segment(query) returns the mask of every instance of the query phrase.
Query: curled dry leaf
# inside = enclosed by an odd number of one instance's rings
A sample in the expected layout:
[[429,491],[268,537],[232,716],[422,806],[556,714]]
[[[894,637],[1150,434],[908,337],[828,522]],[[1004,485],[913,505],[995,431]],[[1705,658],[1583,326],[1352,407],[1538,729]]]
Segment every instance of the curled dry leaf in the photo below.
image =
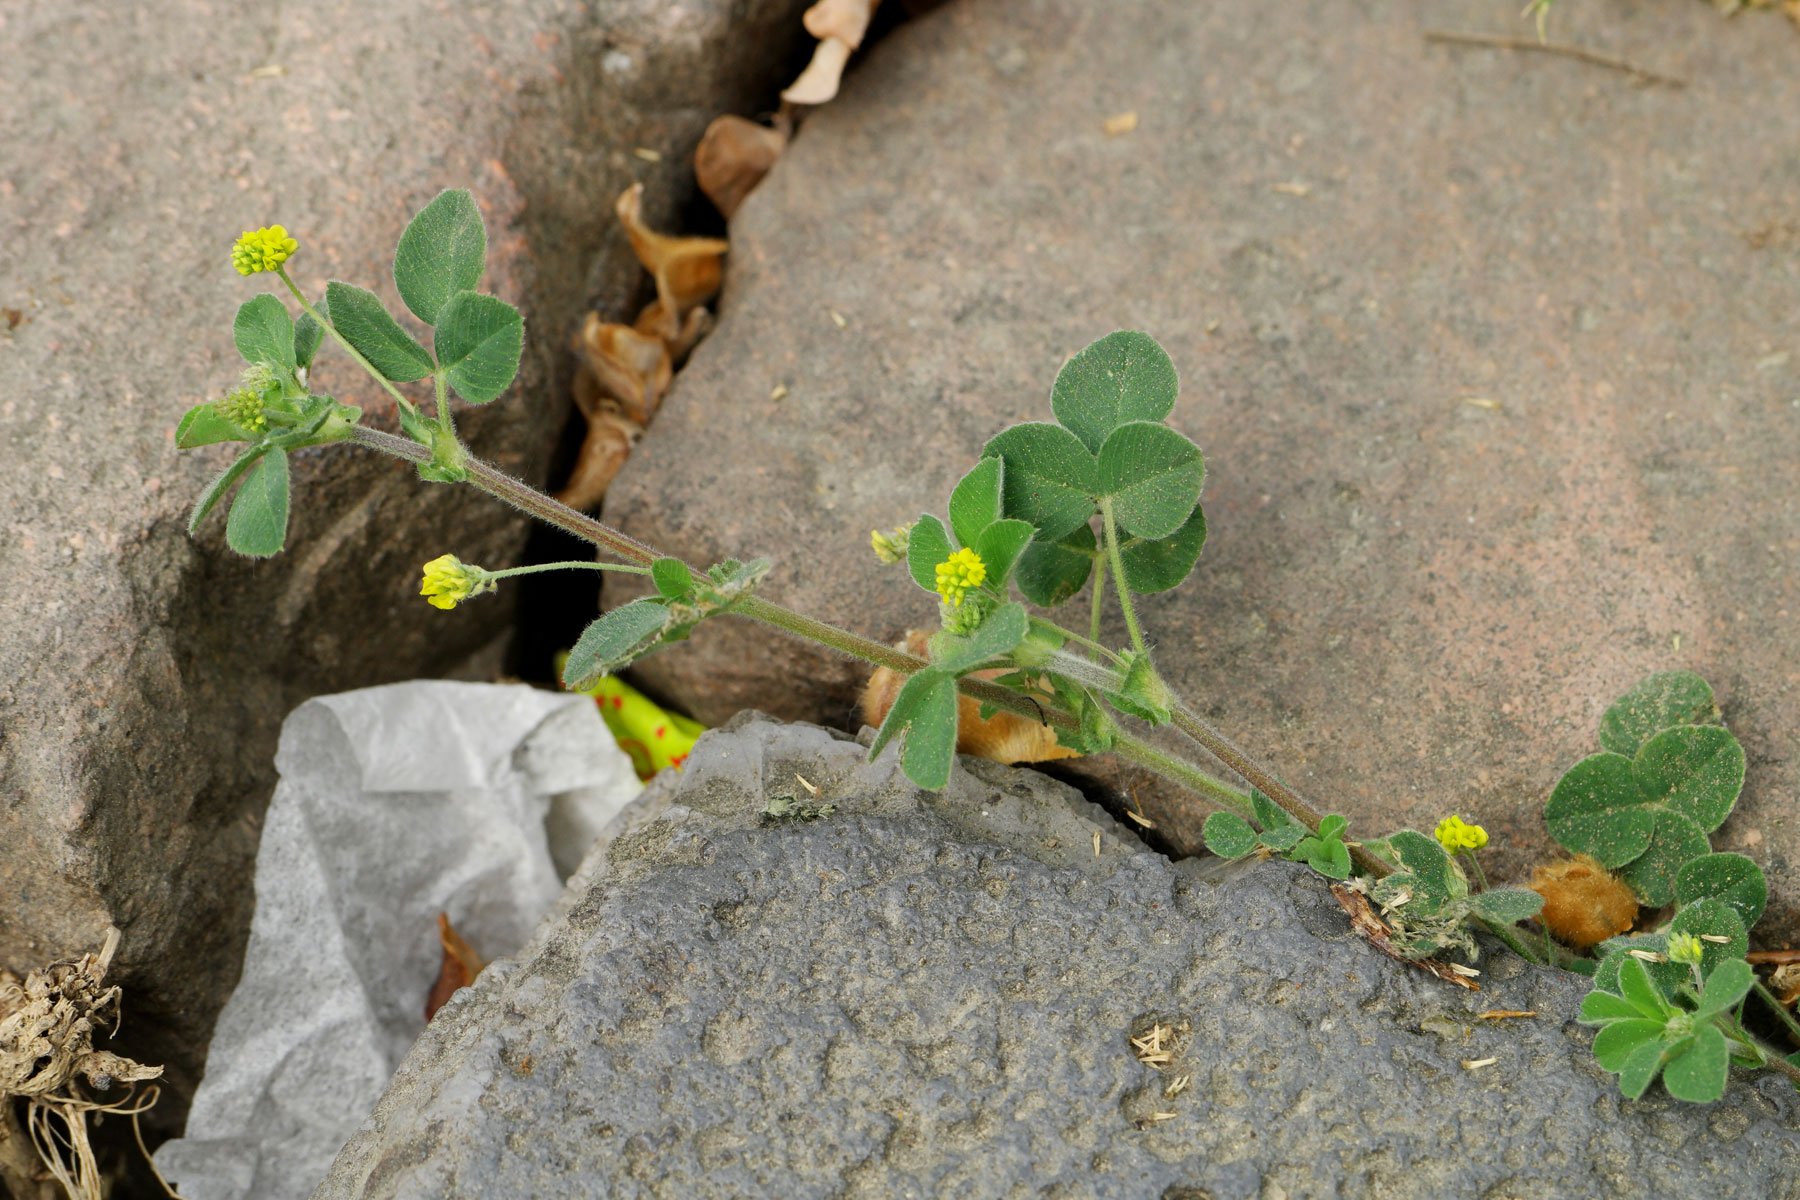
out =
[[[1009,765],[1075,757],[1078,753],[1057,743],[1052,727],[1003,710],[984,720],[980,714],[980,703],[967,696],[958,694],[958,752]],[[861,709],[864,722],[878,728],[891,708],[905,677],[887,668],[877,668],[862,694]],[[928,633],[913,629],[898,647],[923,658],[927,651]],[[998,669],[973,673],[979,678],[993,678],[1005,673]]]
[[576,389],[576,403],[591,422],[602,405],[602,396],[612,398],[624,415],[641,425],[647,424],[662,400],[670,382],[673,367],[670,350],[659,334],[601,321],[597,313],[589,313],[574,341],[575,349],[592,378]]
[[846,43],[852,50],[859,48],[879,0],[819,0],[803,14],[803,24],[809,33],[820,40],[833,39]]
[[442,953],[440,971],[427,997],[424,1010],[425,1019],[429,1022],[455,992],[473,982],[486,965],[454,928],[445,913],[440,912],[437,921]]
[[643,432],[643,428],[613,408],[602,407],[588,415],[588,430],[576,463],[565,486],[554,495],[559,502],[578,510],[586,510],[597,506]]
[[657,233],[644,224],[641,213],[643,184],[631,185],[616,201],[615,211],[629,238],[639,261],[655,280],[658,298],[666,311],[681,317],[716,294],[722,281],[723,259],[730,245],[721,239],[670,236]]
[[707,128],[695,152],[694,163],[698,185],[725,217],[731,218],[743,201],[757,186],[783,152],[789,136],[784,128],[770,128],[739,116],[725,115],[714,120]]
[[852,47],[834,37],[820,41],[809,64],[796,81],[781,93],[782,99],[793,104],[816,105],[825,103],[834,98],[838,91],[843,71],[852,53]]
[[641,312],[634,327],[638,333],[661,340],[665,346],[673,364],[678,366],[698,342],[710,331],[713,321],[711,312],[704,308],[694,308],[678,321],[670,318],[660,299],[651,302]]

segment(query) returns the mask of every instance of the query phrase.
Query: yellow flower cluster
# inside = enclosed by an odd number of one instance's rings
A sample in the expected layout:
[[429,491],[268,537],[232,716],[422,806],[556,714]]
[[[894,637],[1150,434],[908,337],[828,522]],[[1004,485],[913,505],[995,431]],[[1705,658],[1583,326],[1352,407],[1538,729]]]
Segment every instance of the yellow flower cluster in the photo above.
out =
[[420,595],[426,597],[431,605],[442,610],[449,610],[470,597],[492,589],[494,585],[487,579],[487,573],[478,567],[463,563],[453,555],[445,554],[424,565]]
[[1446,851],[1453,855],[1459,852],[1477,850],[1488,844],[1488,835],[1483,827],[1465,822],[1457,815],[1448,816],[1438,824],[1435,831],[1436,838]]
[[955,552],[945,561],[935,567],[936,590],[946,603],[954,607],[960,607],[967,591],[980,586],[988,576],[985,564],[973,550],[965,548]]
[[276,270],[297,251],[298,242],[289,236],[284,226],[277,225],[244,232],[234,245],[231,255],[232,266],[243,276]]

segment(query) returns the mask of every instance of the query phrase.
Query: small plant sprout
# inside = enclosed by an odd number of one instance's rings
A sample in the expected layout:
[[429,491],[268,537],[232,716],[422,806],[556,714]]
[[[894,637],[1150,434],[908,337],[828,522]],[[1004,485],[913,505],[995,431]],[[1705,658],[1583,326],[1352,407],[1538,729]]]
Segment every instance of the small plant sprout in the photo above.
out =
[[[1477,970],[1439,955],[1476,959],[1485,932],[1525,958],[1593,975],[1581,1019],[1601,1026],[1594,1051],[1631,1096],[1658,1079],[1679,1099],[1717,1099],[1731,1061],[1800,1076],[1800,1069],[1743,1027],[1739,1010],[1754,991],[1797,1036],[1800,1028],[1743,959],[1767,897],[1762,871],[1740,855],[1713,852],[1707,838],[1728,816],[1744,781],[1745,757],[1699,677],[1679,671],[1650,677],[1610,707],[1600,725],[1600,752],[1573,766],[1551,794],[1545,820],[1557,842],[1647,906],[1675,906],[1667,927],[1631,934],[1636,903],[1600,922],[1596,960],[1522,927],[1546,907],[1538,890],[1488,886],[1474,855],[1488,840],[1483,828],[1450,815],[1429,836],[1411,829],[1351,842],[1346,816],[1319,811],[1208,721],[1162,677],[1135,601],[1179,586],[1196,567],[1208,534],[1201,498],[1207,467],[1199,445],[1170,424],[1180,390],[1174,363],[1149,334],[1124,330],[1102,337],[1067,360],[1049,391],[1052,418],[999,430],[951,491],[942,510],[869,536],[880,561],[903,565],[939,618],[918,654],[894,648],[764,599],[758,588],[776,566],[761,557],[689,565],[547,496],[472,455],[456,434],[455,402],[484,406],[508,391],[521,361],[524,322],[511,304],[480,290],[487,239],[474,197],[461,190],[440,193],[405,228],[392,261],[392,284],[414,322],[409,329],[374,292],[339,280],[308,298],[284,268],[299,244],[280,224],[246,232],[230,251],[240,276],[274,275],[286,294],[257,294],[238,308],[231,335],[247,366],[237,387],[183,415],[175,436],[182,450],[234,443],[238,451],[195,504],[193,529],[229,497],[225,542],[238,553],[267,558],[287,544],[291,454],[342,441],[408,462],[427,483],[472,486],[594,546],[598,560],[488,570],[444,552],[423,565],[419,595],[448,611],[518,574],[571,568],[645,575],[655,590],[601,614],[578,636],[561,669],[565,686],[585,691],[719,616],[747,620],[863,660],[903,678],[872,742],[871,756],[897,745],[904,775],[925,791],[944,788],[955,762],[960,706],[1017,717],[1068,754],[1110,753],[1192,793],[1208,810],[1203,841],[1221,857],[1282,856],[1327,876],[1358,931],[1383,951],[1466,987]],[[362,410],[311,389],[311,366],[329,341],[392,399],[400,434],[365,426]],[[832,805],[778,796],[764,815],[769,822],[828,818]],[[1145,1060],[1171,1052],[1155,1028],[1132,1044]],[[1109,605],[1123,618],[1125,645],[1102,640]],[[1200,752],[1225,765],[1233,779],[1201,766]],[[1082,596],[1075,619],[1057,615]]]

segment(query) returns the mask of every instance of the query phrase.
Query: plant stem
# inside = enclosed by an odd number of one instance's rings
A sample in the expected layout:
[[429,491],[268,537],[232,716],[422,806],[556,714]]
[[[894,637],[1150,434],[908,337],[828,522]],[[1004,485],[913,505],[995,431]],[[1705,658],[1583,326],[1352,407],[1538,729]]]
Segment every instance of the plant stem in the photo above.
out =
[[[608,526],[541,493],[471,455],[463,464],[469,473],[469,481],[481,489],[538,519],[619,557],[646,567],[661,556],[651,548]],[[351,439],[358,444],[415,463],[431,462],[431,451],[407,438],[358,425]]]
[[1119,656],[1098,641],[1084,636],[1057,623],[1040,618],[1045,623],[1063,635],[1070,641],[1096,652],[1115,663],[1120,661]]
[[1751,1046],[1763,1056],[1765,1066],[1775,1070],[1784,1075],[1797,1086],[1800,1086],[1800,1067],[1792,1063],[1778,1048],[1770,1046],[1754,1036],[1746,1032],[1746,1036]]
[[[618,556],[645,566],[662,556],[652,548],[554,500],[471,455],[465,463],[471,483],[535,517]],[[850,656],[909,675],[929,666],[928,661],[758,597],[750,595],[732,606],[729,612],[770,625]],[[1113,745],[1116,753],[1202,795],[1216,798],[1246,813],[1250,812],[1249,797],[1195,765],[1121,732]],[[982,679],[964,677],[958,680],[959,691],[977,700],[1057,728],[1074,728],[1075,717],[1050,704]],[[366,447],[415,463],[431,461],[430,451],[407,438],[358,426],[352,440]]]
[[285,271],[285,267],[277,266],[276,273],[292,294],[304,312],[313,317],[368,374],[393,397],[403,409],[414,409],[414,405],[343,336],[329,319],[319,313],[300,291]]
[[1800,1022],[1760,980],[1756,980],[1753,985],[1754,990],[1774,1012],[1792,1036],[1800,1037]]
[[1483,928],[1506,945],[1515,953],[1528,961],[1542,965],[1546,961],[1528,948],[1522,939],[1516,933],[1512,926],[1478,917]]
[[433,373],[438,420],[446,435],[453,439],[456,435],[452,413],[447,394],[447,375],[440,366]]
[[1137,619],[1129,588],[1124,575],[1122,553],[1119,547],[1116,525],[1110,498],[1100,501],[1106,547],[1112,563],[1115,587],[1133,646],[1141,657],[1148,653]]
[[[1266,795],[1288,814],[1316,834],[1322,818],[1320,814],[1228,738],[1205,722],[1182,702],[1178,701],[1171,709],[1174,724],[1241,777]],[[1359,845],[1350,848],[1351,857],[1364,872],[1376,878],[1386,877],[1393,869]]]
[[624,564],[587,561],[567,561],[518,567],[495,571],[487,571],[486,576],[490,581],[555,570],[572,569],[586,569],[618,572],[637,575],[650,575],[649,568]]
[[1108,562],[1107,558],[1103,556],[1099,558],[1094,579],[1091,603],[1090,627],[1089,640],[1097,644],[1100,637]]

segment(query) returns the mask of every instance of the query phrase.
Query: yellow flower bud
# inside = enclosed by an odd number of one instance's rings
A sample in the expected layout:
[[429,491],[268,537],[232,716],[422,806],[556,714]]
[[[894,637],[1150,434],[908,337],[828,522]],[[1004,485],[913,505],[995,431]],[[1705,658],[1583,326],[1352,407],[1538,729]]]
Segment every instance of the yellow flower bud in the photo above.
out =
[[885,533],[878,530],[872,531],[870,537],[871,546],[876,556],[883,564],[891,565],[905,560],[908,552],[911,525],[901,525]]
[[244,232],[234,245],[231,255],[232,265],[240,275],[247,276],[257,273],[274,271],[297,251],[298,244],[280,224]]
[[420,594],[428,599],[428,603],[442,610],[449,610],[468,598],[494,589],[494,584],[482,568],[463,563],[454,556],[446,554],[424,564]]
[[1691,934],[1678,932],[1670,934],[1668,939],[1667,954],[1670,961],[1685,964],[1697,964],[1701,962],[1704,947],[1699,937]]
[[213,406],[219,415],[247,433],[260,433],[266,431],[268,422],[263,412],[263,403],[260,395],[249,387],[231,390],[222,400],[215,401]]

